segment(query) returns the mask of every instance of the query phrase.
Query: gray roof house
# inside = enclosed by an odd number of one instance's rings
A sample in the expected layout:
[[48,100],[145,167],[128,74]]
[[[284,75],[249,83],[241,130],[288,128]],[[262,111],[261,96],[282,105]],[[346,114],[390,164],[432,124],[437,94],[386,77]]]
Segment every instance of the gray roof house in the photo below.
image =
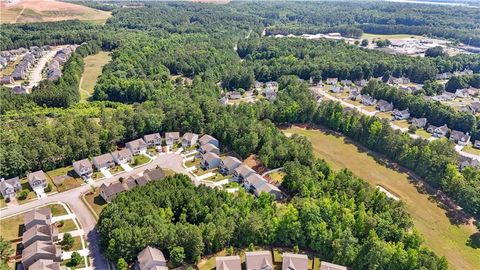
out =
[[51,209],[49,208],[38,208],[40,209],[35,209],[25,213],[24,218],[24,226],[26,230],[28,230],[33,227],[37,225],[50,225],[52,216]]
[[13,87],[11,91],[12,91],[13,94],[27,94],[28,92],[27,93],[27,88],[23,86],[19,85],[17,85]]
[[197,142],[199,137],[198,134],[193,133],[189,132],[187,133],[185,133],[182,138],[182,147],[190,147],[194,146]]
[[5,180],[4,178],[0,179],[0,193],[2,194],[3,198],[8,199],[14,198],[16,194],[16,192],[20,191],[22,188],[21,184],[19,180],[19,177],[15,177],[13,178],[7,179]]
[[273,265],[271,252],[269,251],[255,251],[251,252],[245,252],[246,268],[248,270],[273,270]]
[[221,160],[219,156],[216,153],[212,152],[208,152],[202,156],[201,166],[205,169],[211,169],[220,166]]
[[12,76],[5,76],[0,79],[0,84],[13,84],[14,82],[14,80]]
[[282,255],[282,270],[307,270],[308,268],[308,256],[304,254],[284,253]]
[[118,182],[117,183],[113,183],[107,186],[106,184],[102,184],[100,187],[100,194],[103,199],[107,202],[111,202],[118,194],[124,191],[125,191],[125,189],[122,183]]
[[178,132],[166,132],[165,135],[165,139],[166,145],[171,147],[172,146],[180,141],[180,133]]
[[123,149],[118,151],[116,151],[112,153],[113,159],[117,164],[124,164],[130,162],[132,159],[133,154],[132,153],[130,149],[126,148]]
[[227,94],[228,98],[233,100],[237,100],[242,98],[242,94],[241,94],[237,91],[234,91],[230,92]]
[[257,173],[253,173],[246,177],[244,181],[244,185],[246,189],[250,189],[253,191],[268,183],[267,180],[258,174]]
[[278,187],[269,183],[267,183],[265,184],[260,186],[254,190],[254,194],[258,197],[263,192],[268,193],[274,195],[274,196],[276,200],[280,200],[283,198],[283,194],[282,193]]
[[405,120],[409,118],[410,118],[410,114],[408,109],[404,110],[394,110],[392,114],[396,120]]
[[41,241],[36,241],[23,249],[22,254],[22,262],[24,269],[29,269],[29,267],[37,261],[42,259],[45,260],[51,260],[55,262],[61,262],[61,249],[57,246],[51,242]]
[[142,139],[137,139],[126,143],[126,148],[130,149],[130,151],[134,154],[132,155],[136,155],[140,153],[146,153],[147,149],[147,143]]
[[480,140],[475,140],[474,144],[473,145],[474,148],[480,149]]
[[321,263],[320,270],[347,270],[347,267],[331,263],[322,261]]
[[375,105],[377,101],[372,97],[368,95],[362,95],[361,97],[361,101],[360,101],[363,105],[367,106],[371,106]]
[[67,270],[67,268],[63,266],[58,262],[54,262],[53,260],[49,260],[41,259],[29,266],[28,270]]
[[92,176],[93,170],[92,165],[88,159],[84,159],[82,160],[81,160],[73,162],[73,167],[75,171],[79,176],[88,178]]
[[388,102],[384,100],[379,100],[377,103],[376,107],[379,111],[384,112],[392,111],[394,107],[393,104]]
[[214,153],[218,155],[220,154],[220,151],[218,147],[212,144],[208,143],[209,144],[205,144],[200,147],[199,150],[200,153],[205,154],[210,152]]
[[114,164],[114,160],[112,154],[108,153],[102,155],[94,157],[93,160],[93,165],[99,170],[108,168],[113,166]]
[[55,226],[49,225],[34,225],[23,233],[22,238],[22,243],[24,247],[25,247],[37,241],[46,241],[55,242],[59,240],[58,235],[58,230]]
[[241,260],[239,256],[220,256],[216,257],[216,270],[241,270]]
[[44,170],[40,170],[35,172],[27,174],[27,179],[32,189],[42,189],[46,188],[48,184],[47,179],[47,175],[42,171]]
[[225,96],[219,99],[219,103],[225,106],[228,105],[229,100],[227,96]]
[[219,147],[219,141],[215,138],[210,135],[206,134],[207,135],[204,135],[199,139],[200,145],[211,144],[216,145],[214,146]]
[[338,83],[338,78],[327,78],[326,83],[327,84],[333,85],[334,84]]
[[144,139],[143,137],[144,143],[145,141],[148,146],[154,146],[161,145],[162,141],[162,139],[159,133],[155,133],[151,134],[148,134],[144,135]]
[[158,249],[148,246],[140,252],[137,257],[138,260],[139,270],[168,270],[166,260],[162,252]]
[[255,172],[253,169],[246,165],[243,164],[234,169],[234,175],[237,179],[239,182],[243,182],[244,179]]
[[445,125],[438,127],[433,125],[429,125],[427,128],[427,132],[428,132],[434,135],[433,136],[438,138],[445,137],[448,132],[449,129],[448,129],[447,125]]
[[466,133],[466,134],[460,131],[452,130],[450,136],[449,140],[454,142],[459,145],[465,146],[470,140],[470,137],[468,133]]
[[480,112],[480,102],[476,101],[477,102],[471,102],[469,105],[469,107],[473,113],[477,113]]
[[414,126],[418,128],[422,128],[426,126],[427,122],[427,119],[425,118],[412,118],[411,123]]
[[143,176],[146,177],[149,181],[160,180],[164,178],[165,178],[165,173],[163,169],[161,168],[157,168],[153,169],[148,169],[144,171]]
[[236,157],[230,156],[226,156],[228,157],[223,158],[220,165],[221,166],[221,170],[223,174],[233,174],[234,170],[241,165],[242,165],[242,162],[238,159]]

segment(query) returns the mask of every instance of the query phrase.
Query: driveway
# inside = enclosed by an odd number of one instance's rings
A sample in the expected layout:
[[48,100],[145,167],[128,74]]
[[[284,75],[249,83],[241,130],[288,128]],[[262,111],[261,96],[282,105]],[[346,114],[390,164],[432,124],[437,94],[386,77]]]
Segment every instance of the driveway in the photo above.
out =
[[100,171],[106,178],[110,178],[114,176],[110,173],[109,169],[101,169]]
[[129,172],[133,170],[134,169],[130,166],[128,166],[130,165],[126,163],[124,164],[120,164],[121,167],[127,172]]

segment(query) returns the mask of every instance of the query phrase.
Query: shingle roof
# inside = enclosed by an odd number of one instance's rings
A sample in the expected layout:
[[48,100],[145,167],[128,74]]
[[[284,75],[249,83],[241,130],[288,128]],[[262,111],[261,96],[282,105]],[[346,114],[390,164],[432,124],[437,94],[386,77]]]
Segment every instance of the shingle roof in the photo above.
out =
[[322,261],[321,263],[320,270],[347,270],[347,267],[326,262]]
[[107,186],[106,184],[102,184],[102,186],[100,187],[104,192],[104,194],[108,197],[115,195],[121,192],[125,191],[125,189],[122,183],[118,182],[117,183],[113,183]]
[[63,270],[68,269],[62,266],[61,266],[59,262],[54,262],[53,260],[49,260],[42,259],[38,260],[29,267],[28,270]]
[[85,168],[92,169],[92,165],[88,159],[85,159],[81,160],[73,162],[73,166],[75,170],[81,170]]
[[193,139],[197,136],[198,136],[197,134],[188,132],[189,133],[185,133],[183,136],[183,140],[184,139],[189,141]]
[[216,270],[240,270],[241,268],[241,261],[239,256],[219,256],[217,257],[216,258]]
[[308,269],[308,256],[304,254],[283,253],[282,256],[282,270],[304,270]]
[[166,132],[165,134],[165,138],[168,139],[178,140],[180,137],[180,133],[178,132]]
[[263,177],[256,173],[252,173],[254,174],[250,174],[246,179],[246,183],[247,182],[252,186],[256,188],[254,189],[257,189],[264,185],[268,183]]
[[44,170],[40,170],[35,172],[27,174],[27,178],[30,184],[33,182],[38,180],[42,181],[46,181],[47,177],[47,175],[42,171]]
[[94,157],[93,160],[94,163],[97,164],[113,163],[113,158],[112,154],[108,153],[102,155]]
[[231,156],[228,156],[224,158],[223,161],[224,166],[230,170],[230,169],[234,169],[241,165],[243,163],[240,160],[235,157]]
[[58,254],[58,250],[56,246],[53,243],[44,241],[35,241],[35,242],[29,245],[23,249],[22,254],[22,261],[25,261],[39,253],[56,255]]
[[142,148],[147,146],[147,145],[144,140],[139,138],[139,139],[134,140],[127,143],[125,144],[129,147],[136,148]]
[[158,249],[148,246],[140,252],[137,257],[137,258],[139,262],[140,269],[143,269],[148,263],[153,261],[162,262],[166,264],[166,261],[164,256],[162,252]]
[[28,242],[33,238],[37,236],[53,237],[51,236],[59,233],[58,232],[57,228],[50,225],[35,225],[30,228],[23,233],[22,239],[22,243],[24,244]]
[[214,141],[218,141],[217,139],[210,135],[206,134],[202,136],[199,140],[200,144],[203,145],[209,143],[213,140]]
[[270,251],[255,251],[253,252],[247,252],[245,253],[247,270],[260,269],[268,269],[273,267],[272,258]]
[[247,176],[252,173],[256,173],[255,172],[253,169],[246,165],[242,164],[234,170],[237,174],[244,176]]
[[38,220],[43,221],[47,224],[49,223],[51,216],[51,209],[49,208],[38,208],[40,209],[35,209],[25,213],[24,218],[24,224],[26,225],[35,220]]
[[209,163],[214,160],[216,159],[220,159],[220,157],[216,154],[212,152],[209,152],[207,153],[202,156],[203,160],[204,160]]
[[165,177],[165,173],[163,169],[161,168],[157,168],[155,169],[151,169],[147,170],[144,172],[144,176],[150,181],[163,179]]
[[122,159],[130,157],[132,154],[131,150],[127,148],[125,148],[119,151],[116,151],[112,153],[112,156],[117,159]]
[[150,141],[161,140],[161,137],[159,133],[152,133],[154,134],[150,134],[144,135],[144,138],[146,142]]
[[201,150],[205,152],[210,152],[215,150],[219,150],[218,147],[215,146],[215,145],[208,143],[206,144],[205,144],[201,146]]

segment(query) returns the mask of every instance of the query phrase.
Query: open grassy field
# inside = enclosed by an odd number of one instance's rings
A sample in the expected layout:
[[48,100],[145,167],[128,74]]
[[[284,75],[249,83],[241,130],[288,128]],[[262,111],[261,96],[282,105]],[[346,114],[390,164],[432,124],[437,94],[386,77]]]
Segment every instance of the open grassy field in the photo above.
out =
[[1,1],[0,6],[0,23],[25,23],[36,22],[59,21],[76,19],[86,21],[90,21],[97,24],[104,24],[111,15],[110,12],[103,11],[80,5],[52,0],[21,0],[8,3],[5,1]]
[[378,162],[374,154],[367,152],[348,141],[343,136],[338,136],[327,131],[317,130],[307,130],[296,127],[283,130],[286,135],[295,133],[306,136],[312,143],[316,155],[330,163],[335,170],[347,168],[359,177],[364,179],[374,186],[380,185],[398,196],[404,203],[414,222],[415,228],[424,236],[426,245],[438,254],[446,257],[453,269],[480,269],[480,249],[475,249],[466,245],[469,237],[477,232],[475,225],[453,224],[447,216],[447,212],[441,208],[425,194],[419,193],[407,174],[396,171]]
[[363,33],[361,37],[361,39],[373,40],[376,39],[405,39],[413,37],[414,38],[422,38],[422,36],[405,34],[401,34],[385,35],[377,34]]
[[84,71],[81,79],[79,89],[80,87],[81,100],[86,100],[93,93],[95,85],[99,76],[101,75],[103,67],[111,60],[111,56],[109,52],[102,51],[96,54],[88,56],[84,58]]

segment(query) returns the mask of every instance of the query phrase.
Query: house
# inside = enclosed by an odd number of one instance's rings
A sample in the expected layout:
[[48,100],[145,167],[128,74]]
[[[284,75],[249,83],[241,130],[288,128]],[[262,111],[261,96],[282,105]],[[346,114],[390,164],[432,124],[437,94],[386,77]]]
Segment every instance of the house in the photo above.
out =
[[347,270],[347,267],[326,262],[322,261],[320,266],[320,270]]
[[472,112],[472,113],[476,114],[474,113],[480,113],[480,102],[478,101],[474,102],[471,102],[468,107],[469,107]]
[[243,164],[234,169],[234,175],[236,179],[240,182],[242,182],[250,175],[256,172],[248,166]]
[[475,87],[470,87],[466,90],[468,90],[468,94],[471,96],[476,96],[480,94],[480,89],[474,88]]
[[216,257],[216,270],[241,270],[241,261],[239,256],[220,256]]
[[479,161],[475,159],[464,157],[461,156],[459,162],[459,169],[462,170],[466,167],[469,167],[480,168],[480,161]]
[[148,169],[144,171],[143,176],[149,181],[160,180],[165,178],[165,172],[162,168],[158,167],[159,168],[152,169]]
[[336,93],[342,93],[344,92],[344,88],[337,85],[334,85],[331,90],[331,92]]
[[107,186],[106,184],[102,184],[100,187],[100,194],[103,199],[107,202],[111,202],[118,194],[124,191],[125,191],[125,189],[122,183],[118,182],[117,183],[113,183]]
[[132,160],[133,156],[133,155],[130,149],[126,148],[123,149],[118,151],[113,152],[112,155],[114,161],[118,164],[123,164],[128,163]]
[[165,141],[167,146],[172,147],[174,146],[172,145],[179,143],[180,141],[180,133],[178,132],[166,132],[165,135]]
[[410,79],[405,77],[395,78],[394,76],[392,80],[393,84],[408,84],[410,83]]
[[162,141],[162,139],[159,133],[152,133],[154,134],[150,134],[144,135],[143,141],[144,139],[144,141],[147,145],[149,147],[160,145],[161,145]]
[[470,137],[468,133],[466,133],[466,134],[460,131],[454,130],[452,130],[450,136],[449,140],[454,142],[459,145],[465,146],[470,141]]
[[36,241],[23,249],[22,253],[22,257],[21,261],[24,268],[22,269],[27,269],[37,261],[40,260],[50,260],[54,262],[60,262],[62,253],[60,247],[55,245],[51,242],[43,241]]
[[250,252],[245,252],[245,258],[246,270],[273,270],[273,265],[271,253],[270,251],[254,251]]
[[425,118],[412,118],[411,122],[411,126],[412,125],[418,128],[423,128],[425,127],[427,123],[427,119]]
[[405,120],[409,118],[410,118],[410,114],[408,109],[404,110],[394,110],[392,114],[396,120]]
[[142,153],[146,153],[147,149],[147,143],[142,139],[137,139],[126,143],[126,148],[130,149],[134,156],[135,155]]
[[19,85],[17,85],[13,87],[11,91],[12,91],[13,94],[27,94],[28,92],[26,87]]
[[27,76],[26,75],[26,67],[22,66],[19,64],[15,69],[12,74],[13,79],[16,80],[25,80]]
[[42,259],[38,260],[29,267],[28,270],[67,270],[67,268],[63,266],[61,266],[60,262],[54,262],[53,260],[49,260]]
[[37,225],[43,226],[44,225],[51,225],[51,220],[52,216],[51,209],[49,208],[38,208],[40,209],[36,209],[26,212],[24,216],[24,224],[25,230],[28,230],[33,227]]
[[349,97],[347,97],[351,100],[357,100],[357,98],[360,94],[360,91],[357,89],[355,88],[351,90],[349,94]]
[[258,174],[256,173],[252,173],[247,177],[245,178],[244,183],[245,188],[250,190],[254,191],[259,188],[259,187],[268,183],[267,180]]
[[265,184],[260,186],[254,190],[254,193],[257,197],[261,195],[260,194],[264,192],[267,193],[274,195],[274,196],[276,200],[280,200],[283,198],[283,194],[282,193],[278,187],[269,183],[267,183]]
[[198,134],[187,132],[189,133],[185,133],[182,138],[182,147],[191,147],[195,145],[197,143],[198,139]]
[[217,147],[219,147],[219,141],[215,138],[207,134],[205,135],[204,135],[199,139],[200,145],[204,145],[209,143],[215,145]]
[[219,103],[226,106],[227,105],[228,105],[229,100],[227,96],[225,96],[219,99]]
[[8,63],[8,61],[5,57],[1,56],[0,57],[0,69],[6,67]]
[[14,80],[12,76],[5,76],[0,79],[0,83],[1,85],[8,84],[13,84],[14,82]]
[[304,270],[308,269],[308,256],[304,254],[284,253],[282,255],[282,270]]
[[384,100],[380,100],[377,102],[376,109],[382,112],[385,112],[392,111],[394,107],[393,104],[388,102]]
[[339,82],[345,86],[352,86],[353,84],[354,83],[350,80],[342,80]]
[[326,84],[333,85],[338,83],[338,78],[327,78],[326,83]]
[[23,189],[22,188],[22,187],[18,177],[14,177],[6,180],[4,178],[0,179],[0,192],[3,197],[4,198],[8,200],[15,197],[16,193],[17,192]]
[[127,188],[130,190],[134,187],[137,186],[145,186],[149,181],[149,179],[147,177],[138,175],[136,176],[131,176],[129,177],[124,181]]
[[233,100],[237,100],[242,98],[242,94],[236,91],[231,91],[233,92],[229,92],[227,95],[227,98]]
[[93,170],[92,165],[88,159],[84,159],[82,160],[73,162],[73,166],[74,170],[79,176],[89,178],[92,176]]
[[42,171],[44,170],[40,170],[35,172],[27,174],[27,179],[29,183],[33,190],[38,189],[44,189],[46,188],[48,184],[47,179],[47,175]]
[[221,160],[219,156],[215,153],[211,152],[208,152],[202,156],[201,166],[205,169],[211,169],[220,166]]
[[140,252],[137,257],[138,262],[139,270],[168,270],[166,260],[162,252],[158,249],[148,246]]
[[114,166],[114,160],[112,154],[108,153],[102,155],[94,157],[93,160],[93,164],[98,170],[107,169],[113,166]]
[[214,153],[218,155],[220,154],[220,152],[219,148],[212,144],[208,143],[208,144],[203,145],[199,148],[199,152],[202,154],[205,154],[210,152]]
[[361,97],[361,101],[360,101],[363,105],[367,106],[371,106],[375,105],[377,101],[372,97],[368,95],[362,95]]
[[262,94],[267,100],[272,102],[276,100],[277,96],[277,92],[275,90],[272,86],[267,86],[264,90]]
[[355,81],[355,85],[362,87],[366,86],[368,83],[368,81],[364,79],[360,80]]
[[242,162],[238,159],[236,157],[230,156],[226,156],[228,157],[223,158],[220,165],[221,169],[221,172],[226,175],[228,175],[233,174],[234,170],[241,165],[242,165]]
[[53,226],[49,224],[50,225],[35,225],[31,227],[23,233],[22,238],[22,243],[24,247],[28,246],[33,243],[37,241],[40,241],[55,242],[59,240],[58,233],[59,233],[57,227]]
[[473,145],[474,148],[480,149],[480,140],[475,140],[474,144]]
[[438,127],[431,125],[429,125],[427,129],[427,133],[428,132],[434,135],[433,136],[438,138],[445,137],[448,132],[449,129],[448,129],[447,125],[445,125]]
[[457,89],[455,92],[455,96],[458,98],[465,98],[469,96],[468,91],[468,89]]

